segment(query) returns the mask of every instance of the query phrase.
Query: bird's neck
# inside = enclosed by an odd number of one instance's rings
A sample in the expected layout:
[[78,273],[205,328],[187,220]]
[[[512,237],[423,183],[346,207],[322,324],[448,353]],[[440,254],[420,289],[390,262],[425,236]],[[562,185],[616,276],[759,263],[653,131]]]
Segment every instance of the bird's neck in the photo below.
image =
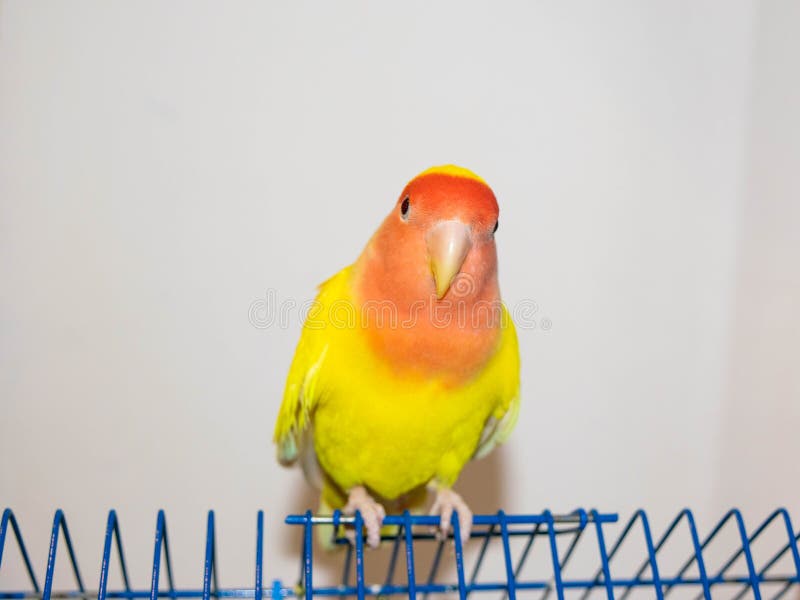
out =
[[435,377],[454,384],[470,380],[492,356],[498,342],[503,312],[500,298],[494,249],[489,252],[470,254],[443,299],[437,299],[429,264],[418,264],[394,253],[378,251],[371,243],[354,265],[352,285],[360,316],[361,328],[373,351],[387,360],[387,364],[394,365],[400,373],[428,378]]

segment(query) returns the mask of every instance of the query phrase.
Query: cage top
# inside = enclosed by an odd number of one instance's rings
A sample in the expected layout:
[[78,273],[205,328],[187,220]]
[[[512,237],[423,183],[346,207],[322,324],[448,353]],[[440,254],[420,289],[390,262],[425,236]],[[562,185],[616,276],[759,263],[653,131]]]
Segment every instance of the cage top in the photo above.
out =
[[[264,511],[256,513],[254,587],[220,588],[217,584],[215,518],[213,510],[208,512],[202,588],[186,589],[174,586],[165,512],[157,513],[150,589],[134,589],[130,584],[118,516],[112,509],[108,516],[97,592],[88,590],[81,575],[64,513],[57,509],[53,522],[44,583],[37,578],[15,514],[6,508],[0,524],[0,573],[7,539],[15,539],[31,588],[27,590],[0,591],[0,600],[68,598],[151,598],[253,598],[303,596],[306,600],[326,596],[380,597],[455,594],[462,600],[473,594],[495,593],[504,599],[515,600],[518,594],[539,592],[543,599],[554,593],[561,600],[568,591],[586,597],[626,598],[634,590],[647,590],[660,600],[676,589],[684,588],[707,600],[724,588],[727,598],[781,598],[792,588],[800,587],[799,532],[795,532],[789,513],[779,508],[749,531],[739,510],[730,510],[701,538],[692,511],[684,508],[659,536],[654,536],[647,513],[640,509],[622,523],[616,514],[581,509],[565,514],[541,513],[524,515],[499,513],[474,516],[471,537],[477,541],[471,568],[467,569],[457,514],[452,516],[452,534],[447,541],[430,532],[430,527],[439,525],[439,517],[408,514],[386,516],[382,539],[390,554],[388,565],[380,583],[370,584],[366,582],[364,543],[361,514],[317,516],[310,512],[285,518],[288,525],[302,527],[301,568],[297,586],[284,586],[278,578],[266,586],[263,575]],[[342,545],[343,576],[339,585],[314,586],[313,531],[327,527],[334,544]],[[680,536],[689,537],[691,550],[684,563],[674,572],[665,573],[658,554],[670,539]],[[591,548],[597,564],[593,577],[573,577],[567,567],[582,541]],[[634,575],[619,576],[614,570],[614,559],[625,544],[644,547],[639,566]],[[73,589],[53,590],[53,576],[62,538],[74,579]],[[712,566],[707,555],[709,545],[730,529],[736,541],[720,564]],[[546,575],[531,576],[525,572],[536,541],[545,546],[549,564]],[[504,578],[482,577],[482,567],[491,551],[502,556]],[[109,589],[108,578],[112,552],[117,554],[123,589]],[[454,547],[453,574],[444,573],[443,550],[448,543]],[[421,578],[420,551],[427,543],[434,549]],[[754,557],[753,544],[758,538],[770,540],[772,547]],[[394,581],[401,548],[406,562],[404,581]],[[160,588],[163,553],[167,590]],[[617,528],[611,544],[606,541],[610,526]]]

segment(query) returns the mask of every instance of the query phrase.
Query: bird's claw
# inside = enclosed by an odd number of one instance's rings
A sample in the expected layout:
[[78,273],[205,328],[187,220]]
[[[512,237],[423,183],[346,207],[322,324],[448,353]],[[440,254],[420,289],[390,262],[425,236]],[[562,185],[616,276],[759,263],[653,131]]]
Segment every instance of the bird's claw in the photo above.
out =
[[438,488],[436,498],[430,510],[430,515],[440,515],[440,525],[436,536],[440,539],[446,539],[450,532],[451,520],[454,511],[457,512],[459,525],[461,542],[465,543],[469,538],[471,530],[473,514],[459,494],[448,488]]
[[[343,509],[344,514],[354,515],[356,511],[360,512],[367,535],[367,544],[373,548],[377,548],[380,544],[380,532],[383,520],[386,516],[384,507],[370,496],[363,486],[356,486],[350,490],[347,504]],[[361,532],[354,532],[351,539],[349,531],[347,536],[353,543],[355,540],[355,535],[361,535]]]

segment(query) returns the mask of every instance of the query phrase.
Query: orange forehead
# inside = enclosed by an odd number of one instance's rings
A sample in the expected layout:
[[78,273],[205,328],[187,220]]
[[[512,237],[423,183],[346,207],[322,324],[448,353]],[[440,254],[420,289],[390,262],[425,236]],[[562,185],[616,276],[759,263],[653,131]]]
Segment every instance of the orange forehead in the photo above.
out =
[[497,218],[499,210],[494,193],[485,181],[470,171],[454,166],[432,168],[420,174],[407,184],[400,196],[400,203],[407,197],[416,210],[437,218],[447,218],[460,217],[466,221],[494,222]]

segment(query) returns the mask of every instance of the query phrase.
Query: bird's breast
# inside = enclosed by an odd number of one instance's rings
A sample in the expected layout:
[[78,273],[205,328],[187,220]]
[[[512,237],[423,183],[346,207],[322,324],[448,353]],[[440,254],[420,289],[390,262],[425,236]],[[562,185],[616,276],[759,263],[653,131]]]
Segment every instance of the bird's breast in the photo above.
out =
[[494,405],[484,391],[471,386],[449,387],[435,381],[414,384],[378,368],[366,372],[337,376],[328,385],[326,400],[316,410],[314,435],[317,454],[323,468],[343,490],[362,483],[383,497],[394,498],[430,481],[440,470],[444,459],[456,461],[460,468],[471,456]]

